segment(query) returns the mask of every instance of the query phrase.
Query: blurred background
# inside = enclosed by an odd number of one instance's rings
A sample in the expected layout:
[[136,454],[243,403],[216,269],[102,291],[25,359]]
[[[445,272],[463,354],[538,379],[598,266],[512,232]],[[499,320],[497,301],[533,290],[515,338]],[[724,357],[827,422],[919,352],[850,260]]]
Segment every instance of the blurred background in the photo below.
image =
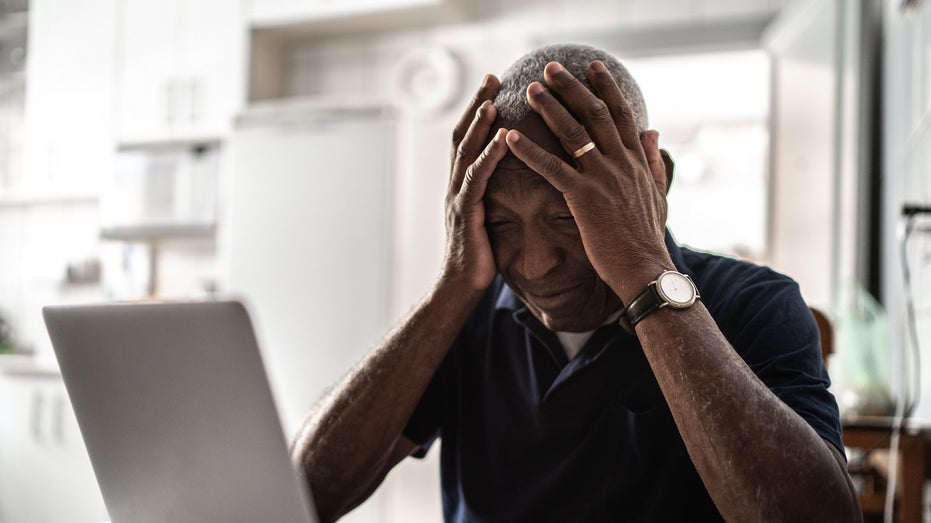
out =
[[[0,522],[105,521],[106,515],[40,314],[43,304],[120,300],[241,297],[253,315],[286,433],[292,434],[304,412],[420,298],[437,276],[444,245],[443,207],[452,127],[486,73],[499,74],[523,53],[546,43],[570,41],[594,44],[618,55],[631,70],[645,94],[651,122],[678,165],[670,197],[669,226],[680,243],[761,262],[798,279],[808,303],[830,314],[838,333],[831,376],[845,415],[890,414],[895,405],[913,404],[913,422],[931,424],[931,358],[919,350],[931,337],[931,222],[923,212],[903,217],[904,205],[931,206],[931,4],[917,0],[474,0],[1,0],[0,25]],[[436,446],[426,460],[401,464],[376,495],[346,521],[411,522],[441,520]]]

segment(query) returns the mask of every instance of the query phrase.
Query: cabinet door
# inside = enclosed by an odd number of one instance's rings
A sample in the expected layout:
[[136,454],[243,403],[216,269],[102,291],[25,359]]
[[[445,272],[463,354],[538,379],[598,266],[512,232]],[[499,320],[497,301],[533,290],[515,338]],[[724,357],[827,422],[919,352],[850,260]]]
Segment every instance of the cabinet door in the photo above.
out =
[[174,74],[178,66],[176,59],[178,52],[178,16],[177,3],[173,1],[124,0],[122,16],[118,24],[118,91],[118,137],[121,142],[145,142],[171,138],[171,130],[182,111],[182,91],[184,87]]
[[232,119],[241,107],[244,98],[245,42],[245,25],[239,3],[226,0],[179,1],[178,43],[181,51],[178,57],[179,66],[175,77],[180,86],[179,112],[175,121],[175,132],[181,136],[213,138],[225,136],[232,130]]
[[245,30],[240,3],[225,0],[171,1],[147,0],[126,0],[120,28],[122,47],[120,59],[118,137],[122,144],[176,140],[214,139],[224,137],[232,128],[232,119],[239,106],[244,93]]
[[112,158],[112,121],[113,59],[114,53],[113,30],[116,14],[116,0],[31,0],[29,12],[29,50],[27,73],[24,132],[24,163],[25,183],[33,190],[55,189],[61,191],[71,190],[89,192],[96,189],[100,174],[110,171]]
[[0,375],[0,522],[106,521],[107,514],[63,384],[58,376]]

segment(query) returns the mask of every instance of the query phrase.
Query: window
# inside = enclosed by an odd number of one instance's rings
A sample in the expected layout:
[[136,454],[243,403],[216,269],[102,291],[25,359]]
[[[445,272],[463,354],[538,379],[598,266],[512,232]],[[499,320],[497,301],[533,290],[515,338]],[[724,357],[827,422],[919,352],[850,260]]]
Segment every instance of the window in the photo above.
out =
[[644,94],[650,118],[650,127],[660,132],[660,146],[668,150],[676,164],[675,176],[669,195],[669,226],[678,242],[698,248],[763,261],[767,256],[770,77],[769,56],[762,49],[698,54],[652,56],[623,60],[638,82]]

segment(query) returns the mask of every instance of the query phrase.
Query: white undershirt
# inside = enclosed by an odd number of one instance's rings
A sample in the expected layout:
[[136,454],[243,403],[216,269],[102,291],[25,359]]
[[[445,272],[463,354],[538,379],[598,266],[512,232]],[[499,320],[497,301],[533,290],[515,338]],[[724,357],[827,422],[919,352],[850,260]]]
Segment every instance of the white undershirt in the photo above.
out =
[[[578,353],[595,331],[591,330],[586,332],[570,332],[556,331],[556,334],[569,360],[572,360]],[[622,311],[618,311],[606,320],[602,325],[605,325],[616,322],[619,318]]]
[[575,332],[565,332],[557,331],[556,334],[569,360],[572,360],[578,353],[594,332],[594,330],[590,331],[577,333]]

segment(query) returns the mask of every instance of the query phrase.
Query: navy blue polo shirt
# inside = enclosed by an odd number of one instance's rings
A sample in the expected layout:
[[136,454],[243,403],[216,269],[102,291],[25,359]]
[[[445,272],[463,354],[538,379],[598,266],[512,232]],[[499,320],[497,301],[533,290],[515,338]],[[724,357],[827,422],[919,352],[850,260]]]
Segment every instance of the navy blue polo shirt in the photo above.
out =
[[[441,480],[444,515],[446,522],[557,521],[717,521],[722,520],[694,467],[637,338],[615,324],[598,328],[576,357],[569,362],[555,334],[542,325],[499,277],[489,288],[437,372],[403,433],[426,451],[437,436],[441,438]],[[794,281],[769,269],[736,260],[680,248],[667,235],[667,244],[678,271],[691,275],[701,292],[702,300],[728,340],[761,380],[781,399],[838,449],[843,449],[838,411],[822,361],[817,327]]]

